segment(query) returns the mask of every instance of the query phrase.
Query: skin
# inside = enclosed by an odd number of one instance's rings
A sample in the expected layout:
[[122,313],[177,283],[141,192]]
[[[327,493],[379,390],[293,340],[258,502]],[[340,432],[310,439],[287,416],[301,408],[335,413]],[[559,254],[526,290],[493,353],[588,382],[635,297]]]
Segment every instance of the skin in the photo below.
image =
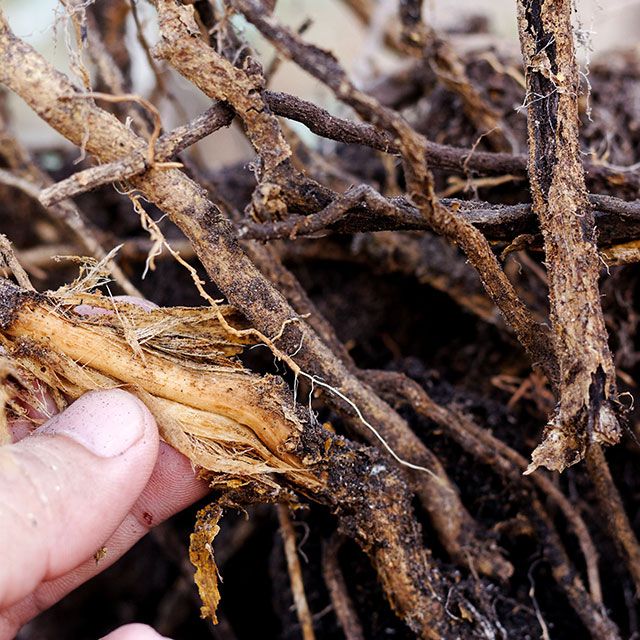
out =
[[[10,550],[0,572],[0,640],[13,638],[21,626],[83,583],[112,565],[150,529],[206,494],[207,486],[195,477],[190,461],[159,440],[155,421],[144,405],[132,395],[120,390],[87,393],[68,409],[19,442],[0,447],[0,549]],[[145,625],[127,625],[107,636],[111,640],[143,640],[161,636]],[[108,554],[96,565],[93,555],[104,546]]]
[[[0,640],[11,640],[25,623],[113,564],[152,528],[207,494],[207,484],[196,478],[190,461],[160,440],[154,417],[134,395],[119,389],[87,393],[64,411],[31,433],[25,420],[16,421],[11,425],[15,443],[0,447],[0,546],[2,553],[0,575]],[[146,625],[130,623],[105,636],[109,640],[150,640],[163,637]],[[96,564],[93,554],[104,548],[107,554]],[[47,411],[54,406],[44,398]]]

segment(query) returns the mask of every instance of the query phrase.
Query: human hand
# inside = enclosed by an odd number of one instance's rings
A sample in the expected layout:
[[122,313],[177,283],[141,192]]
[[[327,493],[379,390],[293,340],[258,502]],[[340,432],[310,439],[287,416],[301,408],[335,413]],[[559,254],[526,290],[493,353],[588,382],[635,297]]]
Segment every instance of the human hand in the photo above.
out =
[[[146,407],[134,396],[122,390],[88,392],[69,407],[18,442],[0,448],[0,640],[13,638],[21,626],[86,581],[110,566],[153,527],[206,494],[206,484],[196,478],[189,460],[159,440],[155,420]],[[108,635],[108,640],[150,640],[162,637],[146,625],[126,625]],[[94,555],[104,548],[107,554],[97,562]],[[14,433],[21,433],[17,424]]]

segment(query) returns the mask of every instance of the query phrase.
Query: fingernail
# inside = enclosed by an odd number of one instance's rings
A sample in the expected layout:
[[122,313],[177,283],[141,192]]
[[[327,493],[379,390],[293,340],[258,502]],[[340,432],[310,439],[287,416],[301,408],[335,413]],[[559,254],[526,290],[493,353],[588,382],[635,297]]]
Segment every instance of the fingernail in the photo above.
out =
[[157,304],[149,300],[144,299],[139,297],[127,295],[121,295],[119,296],[115,296],[115,299],[121,301],[130,303],[139,307],[148,312],[159,308]]
[[93,391],[85,394],[60,414],[56,415],[33,433],[51,435],[63,435],[75,441],[95,455],[104,458],[111,458],[123,454],[141,439],[145,431],[145,425],[151,416],[142,403],[132,395],[122,390],[115,389],[106,391]]
[[[125,295],[116,296],[112,299],[132,304],[139,307],[146,312],[159,308],[157,304],[145,299],[133,296]],[[88,316],[105,315],[111,315],[113,310],[95,306],[88,304],[81,304],[74,307],[74,312],[80,315]]]

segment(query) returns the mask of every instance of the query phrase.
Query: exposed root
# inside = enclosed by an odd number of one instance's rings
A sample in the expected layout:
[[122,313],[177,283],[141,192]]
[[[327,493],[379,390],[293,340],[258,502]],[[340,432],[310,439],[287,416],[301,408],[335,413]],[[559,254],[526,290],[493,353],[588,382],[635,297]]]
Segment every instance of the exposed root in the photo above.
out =
[[560,371],[558,390],[558,406],[545,431],[542,442],[533,453],[529,473],[541,465],[559,472],[582,459],[591,443],[614,444],[620,440],[621,431],[616,414],[616,380],[602,310],[598,285],[600,265],[595,241],[593,215],[588,202],[578,139],[578,107],[579,77],[571,24],[572,1],[566,0],[553,5],[535,0],[520,0],[518,4],[520,41],[526,68],[527,90],[536,98],[528,102],[530,177],[534,209],[539,217],[544,238],[549,284],[553,344]]
[[323,576],[329,592],[334,610],[347,640],[364,640],[364,634],[356,612],[353,607],[340,566],[338,556],[341,546],[341,536],[335,535],[323,545]]
[[315,635],[313,627],[313,621],[305,593],[301,567],[298,555],[296,537],[289,513],[289,506],[282,504],[277,505],[279,523],[285,550],[285,554],[291,585],[296,612],[301,627],[303,640],[315,640]]
[[[566,518],[579,541],[585,560],[591,593],[590,599],[570,563],[559,538],[539,500],[533,494],[531,505],[533,521],[541,528],[541,536],[548,546],[548,557],[554,568],[554,575],[559,584],[566,592],[576,611],[590,629],[597,630],[596,637],[608,637],[605,633],[617,633],[615,626],[601,611],[602,597],[598,567],[598,555],[585,523],[569,501],[553,483],[539,474],[530,476],[535,484],[560,510]],[[385,397],[394,397],[398,400],[409,402],[415,411],[442,426],[455,441],[474,457],[494,467],[511,482],[524,483],[528,482],[521,475],[528,465],[525,458],[473,422],[470,418],[454,410],[436,404],[417,383],[399,374],[387,372],[371,372],[377,387]]]

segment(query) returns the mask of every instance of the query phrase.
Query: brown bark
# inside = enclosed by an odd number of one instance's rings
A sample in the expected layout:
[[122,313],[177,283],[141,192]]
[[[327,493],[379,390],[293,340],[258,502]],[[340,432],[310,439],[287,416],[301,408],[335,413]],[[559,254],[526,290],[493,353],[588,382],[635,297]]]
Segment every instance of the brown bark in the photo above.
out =
[[578,98],[580,89],[571,22],[572,2],[568,0],[552,3],[535,0],[519,0],[519,32],[526,69],[530,159],[529,170],[534,209],[539,218],[544,239],[551,311],[552,339],[560,370],[558,407],[545,432],[543,441],[533,453],[530,471],[541,465],[560,471],[582,459],[590,443],[614,444],[620,439],[620,429],[616,415],[616,385],[614,365],[609,350],[598,285],[600,262],[594,236],[594,221],[587,195],[578,139]]

